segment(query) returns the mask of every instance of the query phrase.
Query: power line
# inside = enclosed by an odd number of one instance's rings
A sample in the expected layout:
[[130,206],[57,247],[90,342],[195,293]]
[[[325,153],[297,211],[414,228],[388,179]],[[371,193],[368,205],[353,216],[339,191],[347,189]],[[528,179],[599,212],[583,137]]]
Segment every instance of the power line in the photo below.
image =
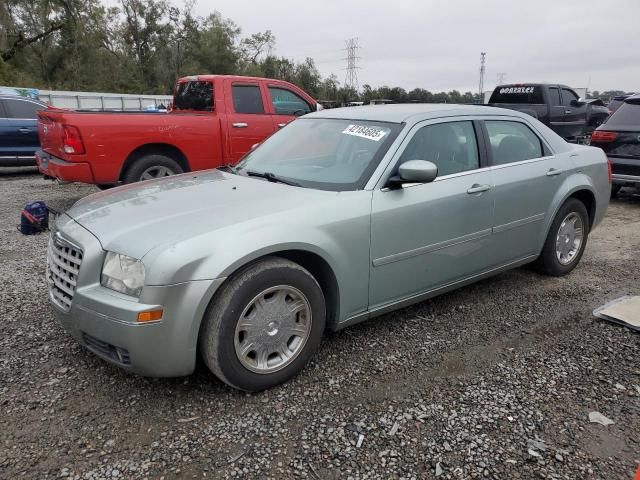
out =
[[357,54],[359,48],[358,42],[358,38],[354,37],[346,40],[346,53],[347,51],[346,64],[345,87],[358,91],[359,89],[357,69],[361,68],[356,64],[360,58]]
[[485,61],[486,53],[481,51],[480,66],[479,91],[479,95],[481,99],[482,98],[484,89],[484,85],[485,65]]

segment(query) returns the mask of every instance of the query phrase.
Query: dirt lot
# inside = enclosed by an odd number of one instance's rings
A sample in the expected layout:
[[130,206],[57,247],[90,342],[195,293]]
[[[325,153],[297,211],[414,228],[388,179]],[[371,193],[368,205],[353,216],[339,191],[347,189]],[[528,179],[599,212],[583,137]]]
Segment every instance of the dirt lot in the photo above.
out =
[[[591,309],[619,296],[640,293],[640,197],[624,196],[612,203],[604,223],[591,235],[585,256],[576,271],[566,278],[548,278],[523,268],[328,336],[312,364],[291,383],[261,394],[247,395],[228,389],[202,367],[190,378],[150,379],[131,376],[93,356],[64,333],[49,311],[44,273],[47,236],[22,237],[15,229],[20,209],[27,200],[43,199],[56,209],[67,206],[94,188],[76,185],[58,186],[25,172],[3,172],[0,177],[0,478],[315,478],[486,478],[631,479],[640,457],[640,337],[626,329],[593,320]],[[588,414],[597,410],[616,423],[607,427],[589,422]]]

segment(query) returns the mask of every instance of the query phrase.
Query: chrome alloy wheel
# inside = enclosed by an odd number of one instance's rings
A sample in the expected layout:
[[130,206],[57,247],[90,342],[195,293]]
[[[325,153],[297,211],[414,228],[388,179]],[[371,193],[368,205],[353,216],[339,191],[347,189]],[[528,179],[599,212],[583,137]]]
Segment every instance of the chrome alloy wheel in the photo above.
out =
[[556,241],[556,255],[559,262],[563,265],[568,265],[573,261],[580,250],[584,238],[583,229],[583,222],[581,217],[575,212],[570,212],[562,221],[558,230]]
[[311,306],[305,295],[294,287],[281,285],[268,288],[260,293],[250,301],[241,314],[236,326],[234,341],[236,355],[241,364],[250,371],[261,374],[273,373],[284,368],[296,359],[303,349],[310,335],[312,320]]
[[160,178],[176,174],[171,169],[164,166],[152,166],[143,171],[140,177],[140,181],[148,180],[156,178]]

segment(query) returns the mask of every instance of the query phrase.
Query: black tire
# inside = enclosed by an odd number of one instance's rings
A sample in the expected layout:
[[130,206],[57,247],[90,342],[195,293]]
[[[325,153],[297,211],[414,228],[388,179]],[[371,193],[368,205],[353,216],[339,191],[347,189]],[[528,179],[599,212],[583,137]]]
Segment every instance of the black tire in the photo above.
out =
[[[309,272],[296,263],[277,257],[267,257],[239,270],[221,287],[212,300],[204,316],[199,338],[199,349],[205,364],[218,378],[233,387],[244,391],[253,392],[261,391],[285,382],[302,370],[318,347],[325,327],[325,299],[319,284]],[[309,302],[311,314],[309,336],[296,357],[288,364],[281,369],[270,373],[257,373],[244,366],[236,354],[235,345],[236,326],[242,313],[255,297],[269,288],[282,285],[293,287],[302,293]]]
[[[541,254],[536,263],[538,270],[545,274],[555,276],[564,276],[571,272],[578,264],[583,254],[587,243],[589,231],[589,217],[585,206],[580,200],[573,198],[569,198],[562,206],[557,213],[552,224],[548,234]],[[556,241],[560,227],[564,219],[571,213],[577,214],[581,218],[583,229],[583,240],[578,250],[570,263],[566,264],[561,263],[556,253]]]
[[622,187],[623,186],[619,185],[613,184],[611,188],[611,198],[613,198],[617,197],[618,194]]
[[175,160],[167,156],[159,154],[149,154],[135,160],[132,165],[128,167],[124,174],[122,179],[125,184],[133,183],[147,179],[142,177],[148,170],[156,168],[160,169],[164,169],[169,172],[167,176],[183,173],[183,169]]

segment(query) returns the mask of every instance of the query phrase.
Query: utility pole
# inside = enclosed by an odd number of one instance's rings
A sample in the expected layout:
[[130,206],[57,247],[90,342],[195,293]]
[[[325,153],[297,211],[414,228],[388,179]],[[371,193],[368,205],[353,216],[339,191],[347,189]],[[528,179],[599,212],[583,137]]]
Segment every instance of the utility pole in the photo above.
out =
[[503,85],[505,81],[506,75],[506,73],[505,72],[501,72],[497,74],[497,85]]
[[358,38],[353,37],[345,41],[346,45],[345,49],[347,53],[346,59],[346,65],[345,86],[357,92],[359,88],[357,70],[361,67],[358,67],[357,63],[360,58],[357,54],[358,49],[360,48],[358,44]]
[[479,95],[480,101],[482,101],[484,89],[484,85],[485,65],[485,60],[486,54],[485,52],[481,52],[480,65],[480,69],[479,90]]

